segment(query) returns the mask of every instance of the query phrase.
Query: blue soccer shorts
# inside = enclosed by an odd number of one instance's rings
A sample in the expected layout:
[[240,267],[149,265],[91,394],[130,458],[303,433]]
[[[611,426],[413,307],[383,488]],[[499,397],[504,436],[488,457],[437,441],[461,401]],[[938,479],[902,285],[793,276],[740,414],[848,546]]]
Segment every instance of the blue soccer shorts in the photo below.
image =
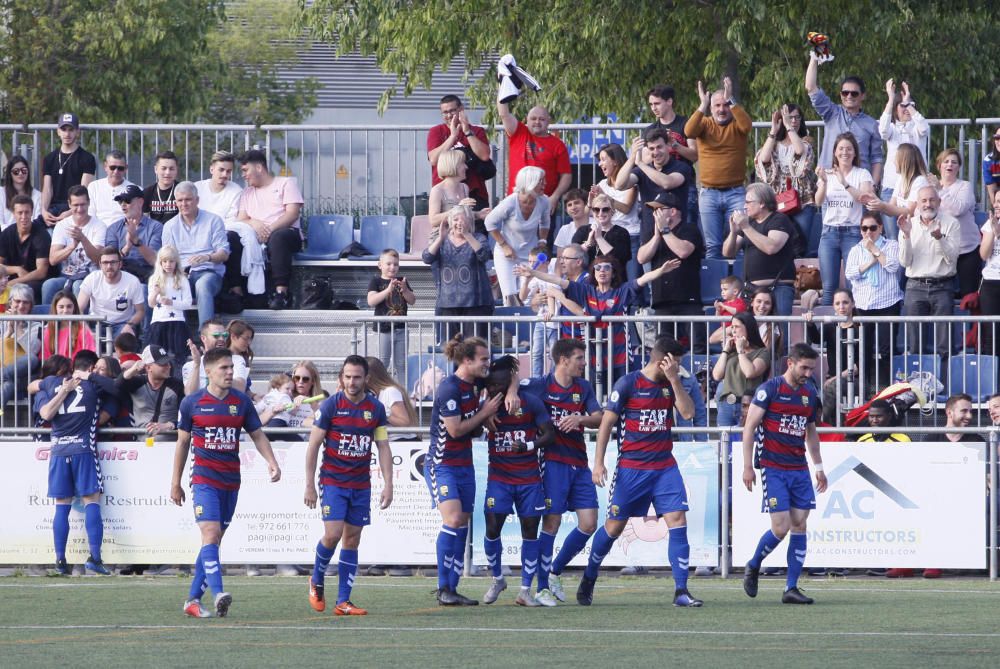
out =
[[73,455],[50,457],[49,464],[48,487],[48,496],[56,499],[71,498],[75,496],[81,497],[103,492],[103,481],[99,462],[90,451]]
[[326,484],[321,486],[322,521],[343,521],[351,525],[360,527],[370,525],[371,488],[353,489]]
[[192,484],[192,498],[196,522],[219,522],[223,530],[228,527],[234,514],[240,490],[227,490],[204,484]]
[[427,464],[424,471],[425,477],[432,500],[432,508],[437,507],[440,503],[453,499],[460,500],[463,513],[473,513],[476,490],[475,470],[473,466],[461,467]]
[[546,507],[546,514],[560,515],[568,511],[598,508],[598,499],[590,468],[586,466],[576,466],[554,461],[545,461],[543,473],[543,483]]
[[792,508],[810,510],[817,508],[814,489],[808,470],[786,470],[770,467],[764,467],[761,471],[762,494],[762,511],[770,513],[788,511]]
[[516,511],[517,516],[523,518],[538,517],[547,511],[542,483],[516,484],[511,484],[499,481],[489,480],[487,484],[484,506],[484,512],[508,515]]
[[677,465],[663,469],[649,470],[618,468],[613,479],[608,510],[608,519],[617,520],[626,520],[632,517],[642,517],[647,515],[651,503],[657,516],[679,511],[687,511],[689,507],[685,485]]

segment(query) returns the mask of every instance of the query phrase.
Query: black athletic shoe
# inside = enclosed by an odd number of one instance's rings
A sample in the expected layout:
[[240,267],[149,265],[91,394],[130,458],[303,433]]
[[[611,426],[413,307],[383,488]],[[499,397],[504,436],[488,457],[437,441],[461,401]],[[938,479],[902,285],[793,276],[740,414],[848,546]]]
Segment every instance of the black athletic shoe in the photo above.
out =
[[291,306],[291,299],[288,291],[282,292],[278,292],[276,291],[269,300],[268,307],[272,310],[280,310],[289,309]]
[[479,601],[475,599],[471,599],[461,594],[456,591],[451,592],[457,600],[457,604],[461,606],[475,606],[479,604]]
[[748,563],[745,567],[743,582],[743,587],[745,592],[749,597],[753,598],[757,596],[760,571],[760,568],[753,568]]
[[676,607],[687,607],[694,608],[703,606],[703,601],[692,596],[686,588],[675,590],[675,596],[672,604]]
[[576,598],[579,605],[584,606],[591,606],[593,599],[593,592],[596,581],[596,579],[591,579],[586,576],[582,576],[576,595]]
[[70,567],[65,559],[57,560],[55,564],[54,571],[55,574],[61,576],[69,576],[72,572],[72,568]]
[[437,599],[440,606],[457,606],[461,604],[456,594],[447,588],[442,588],[437,591]]
[[813,604],[815,600],[803,594],[796,586],[785,591],[782,596],[782,604]]

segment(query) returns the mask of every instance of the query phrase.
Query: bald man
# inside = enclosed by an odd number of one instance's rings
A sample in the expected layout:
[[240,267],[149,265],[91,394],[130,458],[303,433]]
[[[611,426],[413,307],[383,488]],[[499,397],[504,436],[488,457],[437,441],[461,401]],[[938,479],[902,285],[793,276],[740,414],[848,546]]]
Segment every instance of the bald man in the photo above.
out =
[[508,194],[512,193],[517,173],[525,166],[536,166],[545,170],[545,181],[544,192],[552,202],[558,203],[563,195],[571,186],[572,178],[568,150],[560,138],[549,131],[551,118],[546,108],[537,106],[530,109],[524,123],[520,122],[511,112],[508,104],[497,102],[497,108],[508,138],[509,157]]

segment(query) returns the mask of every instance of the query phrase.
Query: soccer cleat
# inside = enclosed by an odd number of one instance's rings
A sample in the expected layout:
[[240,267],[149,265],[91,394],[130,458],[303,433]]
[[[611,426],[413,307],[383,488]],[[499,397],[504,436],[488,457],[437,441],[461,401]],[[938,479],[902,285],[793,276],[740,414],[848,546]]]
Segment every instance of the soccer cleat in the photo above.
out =
[[456,591],[452,591],[454,595],[457,600],[458,605],[463,606],[475,606],[479,604],[478,600],[469,598]]
[[556,599],[551,591],[547,589],[544,589],[536,593],[534,600],[543,607],[554,607],[558,605]]
[[69,576],[72,572],[72,568],[70,567],[65,559],[56,561],[54,568],[55,575],[62,576]]
[[782,604],[805,604],[807,605],[815,603],[813,599],[803,594],[796,586],[785,591],[782,596]]
[[753,598],[757,596],[758,592],[760,569],[759,567],[755,568],[747,564],[745,567],[743,582],[743,587],[745,592],[749,597]]
[[887,578],[898,578],[911,577],[915,575],[913,569],[907,568],[891,568],[885,574]]
[[212,617],[212,612],[202,605],[201,601],[196,599],[197,600],[189,600],[184,602],[183,612],[186,616],[197,618],[208,618]]
[[457,606],[461,604],[455,593],[445,587],[436,591],[436,595],[439,605],[444,606]]
[[927,579],[934,579],[941,578],[942,574],[942,570],[935,568],[926,568],[923,573],[923,577]]
[[550,573],[549,578],[550,590],[553,596],[560,602],[566,602],[566,595],[561,583],[561,579],[559,575]]
[[593,601],[593,593],[596,579],[591,579],[584,575],[582,577],[576,594],[576,598],[579,605],[586,606],[590,606]]
[[309,586],[309,602],[314,611],[321,612],[325,611],[324,584],[316,585],[310,577]]
[[334,609],[334,613],[339,616],[363,616],[368,614],[367,610],[358,607],[348,600],[337,604]]
[[483,604],[491,604],[495,602],[503,591],[506,590],[508,586],[506,581],[503,576],[498,577],[494,577],[490,587],[483,597]]
[[532,596],[528,587],[521,587],[517,596],[515,599],[515,604],[527,607],[537,607],[542,605]]
[[232,602],[232,597],[229,593],[221,592],[216,595],[214,600],[216,611],[216,617],[226,617]]
[[97,560],[90,556],[86,562],[85,565],[86,570],[99,575],[111,575],[111,571],[106,568],[101,560]]
[[695,608],[703,606],[703,601],[694,597],[685,589],[676,589],[673,604],[675,607],[690,608]]

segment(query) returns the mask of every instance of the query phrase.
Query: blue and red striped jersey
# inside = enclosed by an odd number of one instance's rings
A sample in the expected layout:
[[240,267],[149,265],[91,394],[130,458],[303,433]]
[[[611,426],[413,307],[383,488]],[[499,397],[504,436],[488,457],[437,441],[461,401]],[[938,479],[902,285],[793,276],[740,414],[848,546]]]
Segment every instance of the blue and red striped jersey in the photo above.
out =
[[[567,287],[566,295],[585,309],[587,315],[598,317],[624,315],[628,309],[635,301],[640,288],[635,280],[626,282],[615,288],[601,292],[595,285],[572,283]],[[599,320],[591,325],[594,330],[601,330],[603,343],[611,342],[613,367],[619,373],[625,369],[628,353],[627,328],[621,323],[612,324]],[[596,361],[592,356],[597,354],[592,352],[591,366],[596,366]],[[596,332],[591,332],[591,341],[596,340]],[[603,349],[602,356],[606,361],[607,350]]]
[[758,429],[758,437],[762,445],[760,461],[761,466],[789,470],[803,470],[808,468],[805,456],[805,438],[807,426],[817,420],[820,403],[814,388],[806,383],[794,389],[782,376],[777,376],[760,385],[755,393],[753,404],[765,410],[764,417]]
[[677,464],[672,454],[673,444],[671,430],[673,423],[674,393],[669,381],[657,382],[649,379],[639,370],[628,374],[617,381],[605,409],[618,415],[618,467],[630,469],[655,470],[673,467]]
[[538,449],[519,453],[512,450],[516,442],[535,442],[538,427],[550,423],[551,419],[542,401],[532,394],[519,390],[521,405],[516,414],[509,414],[503,406],[496,415],[495,430],[487,432],[489,459],[488,479],[513,485],[541,483]]
[[430,431],[430,444],[428,455],[432,464],[461,467],[473,466],[471,446],[472,433],[454,439],[445,429],[444,418],[458,416],[464,421],[474,416],[479,408],[480,389],[474,384],[465,382],[453,373],[439,384],[432,408]]
[[314,425],[326,431],[319,480],[320,484],[355,489],[368,489],[371,484],[371,451],[376,427],[387,426],[387,417],[384,407],[370,391],[357,403],[352,402],[342,390],[322,402],[316,414]]
[[589,415],[601,409],[590,383],[584,378],[574,378],[568,387],[563,387],[550,372],[545,376],[528,379],[522,382],[522,387],[526,392],[539,398],[545,406],[556,429],[554,443],[544,449],[544,460],[558,462],[574,466],[584,467],[589,466],[584,431],[564,432],[558,428],[559,419],[569,415]]
[[179,411],[178,429],[189,432],[193,449],[192,484],[204,484],[224,490],[238,490],[241,484],[239,449],[241,428],[250,433],[261,428],[261,423],[257,412],[248,396],[231,388],[225,397],[219,398],[209,393],[207,388],[202,388],[182,400]]

